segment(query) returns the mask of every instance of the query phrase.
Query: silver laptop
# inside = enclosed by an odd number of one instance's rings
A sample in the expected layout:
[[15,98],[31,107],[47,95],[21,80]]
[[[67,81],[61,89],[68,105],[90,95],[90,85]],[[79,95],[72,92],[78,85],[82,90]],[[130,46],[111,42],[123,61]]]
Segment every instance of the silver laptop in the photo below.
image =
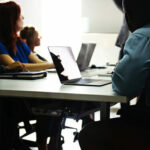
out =
[[[79,68],[80,71],[83,72],[88,69],[90,61],[92,57],[94,50],[96,46],[96,43],[82,43],[81,48],[79,54],[77,58],[77,64]],[[56,70],[54,69],[50,69],[47,71],[52,72],[56,72]],[[93,73],[93,70],[89,70],[92,71]]]
[[112,83],[111,82],[111,80],[95,79],[83,79],[81,76],[81,74],[76,61],[72,52],[72,49],[70,47],[60,46],[49,46],[48,49],[52,58],[54,64],[58,75],[61,83],[63,84],[78,85],[96,86],[100,86],[108,84]]
[[84,70],[88,69],[90,61],[92,57],[94,50],[96,46],[96,43],[82,43],[81,47],[77,60],[77,64],[79,68],[80,71],[86,71]]

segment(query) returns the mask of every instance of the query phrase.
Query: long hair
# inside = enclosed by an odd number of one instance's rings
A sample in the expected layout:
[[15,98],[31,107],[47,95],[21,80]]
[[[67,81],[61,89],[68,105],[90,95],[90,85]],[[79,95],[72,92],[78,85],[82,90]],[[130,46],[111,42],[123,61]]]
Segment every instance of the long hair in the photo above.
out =
[[10,52],[14,52],[15,54],[16,50],[17,34],[17,28],[16,30],[17,21],[20,15],[21,11],[21,9],[19,5],[12,1],[8,1],[10,2],[0,3],[0,42],[2,42],[5,46],[6,44],[6,46]]

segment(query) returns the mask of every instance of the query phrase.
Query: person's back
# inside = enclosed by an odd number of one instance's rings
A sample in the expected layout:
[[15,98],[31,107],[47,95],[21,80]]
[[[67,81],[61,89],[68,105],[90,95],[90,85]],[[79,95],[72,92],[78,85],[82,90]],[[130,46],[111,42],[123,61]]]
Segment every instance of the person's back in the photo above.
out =
[[150,147],[149,141],[150,133],[150,96],[149,92],[150,88],[150,35],[150,17],[149,0],[138,1],[136,0],[123,0],[125,15],[129,29],[132,33],[128,39],[125,44],[124,51],[124,55],[120,62],[117,65],[114,71],[112,78],[112,82],[113,90],[117,93],[125,96],[134,97],[138,96],[139,100],[136,105],[130,106],[124,109],[119,110],[118,113],[122,116],[119,118],[111,119],[107,121],[102,121],[94,123],[84,128],[81,132],[79,138],[79,142],[81,146],[84,150],[113,150],[111,149],[120,150],[132,150],[134,149],[138,150],[149,149]]

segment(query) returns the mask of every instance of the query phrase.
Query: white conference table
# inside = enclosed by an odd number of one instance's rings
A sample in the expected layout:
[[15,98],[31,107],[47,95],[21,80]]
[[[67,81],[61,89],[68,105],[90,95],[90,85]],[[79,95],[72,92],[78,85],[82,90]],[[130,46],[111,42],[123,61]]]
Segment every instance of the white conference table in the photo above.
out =
[[54,99],[58,100],[62,100],[69,101],[69,100],[76,101],[84,101],[97,102],[101,102],[101,119],[108,119],[109,115],[110,103],[114,102],[115,103],[119,102],[122,103],[126,103],[129,101],[129,97],[121,96],[113,92],[111,84],[99,87],[91,86],[84,86],[66,85],[62,85],[60,82],[56,73],[48,73],[47,77],[41,79],[31,80],[26,80],[6,79],[0,79],[0,100],[4,97],[8,97],[19,98],[29,98],[33,100],[36,99],[43,99],[54,100]]

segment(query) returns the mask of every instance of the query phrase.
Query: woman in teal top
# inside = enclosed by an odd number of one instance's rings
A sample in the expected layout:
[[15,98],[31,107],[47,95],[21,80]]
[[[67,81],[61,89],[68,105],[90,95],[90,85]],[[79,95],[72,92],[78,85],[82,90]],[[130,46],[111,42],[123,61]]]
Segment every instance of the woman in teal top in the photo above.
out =
[[127,41],[124,48],[124,56],[120,62],[117,65],[114,71],[112,78],[112,83],[114,91],[115,91],[121,95],[130,96],[139,96],[145,86],[150,75],[150,24],[148,24],[140,28],[133,32]]
[[150,137],[150,76],[150,11],[149,0],[124,0],[123,3],[124,11],[126,19],[129,29],[132,33],[126,43],[124,49],[124,56],[117,65],[114,71],[112,78],[112,85],[114,91],[121,95],[138,97],[138,101],[136,105],[130,106],[124,109],[119,110],[120,118],[116,118],[105,121],[100,121],[89,125],[82,130],[79,136],[79,141],[80,145],[83,150],[145,150],[150,149],[150,143],[149,145]]

